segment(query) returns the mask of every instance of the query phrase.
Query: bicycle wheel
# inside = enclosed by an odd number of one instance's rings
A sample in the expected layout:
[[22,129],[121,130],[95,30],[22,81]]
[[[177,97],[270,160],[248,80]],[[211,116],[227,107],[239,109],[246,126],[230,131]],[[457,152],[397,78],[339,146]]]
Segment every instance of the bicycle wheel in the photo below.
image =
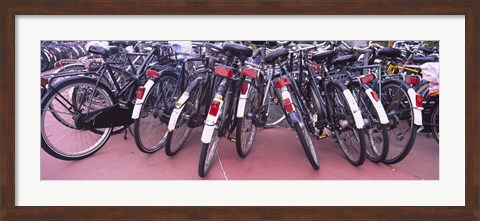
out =
[[[78,73],[78,76],[98,77],[98,75],[91,72],[87,75],[84,74],[87,74],[81,71],[86,70],[80,67],[84,65],[75,64],[71,64],[73,65],[62,66],[66,68],[62,72],[58,72],[58,74],[67,73]],[[123,87],[128,82],[129,76],[128,74],[123,72],[119,67],[115,66],[111,66],[111,69],[116,80],[120,87]],[[112,80],[106,80],[112,78],[106,73],[106,77],[100,79],[100,82],[107,86],[111,92],[115,94],[117,91],[113,84]],[[120,133],[127,128],[123,126],[113,127],[112,134],[113,135]],[[93,129],[90,131],[100,134],[104,133],[101,130]],[[61,77],[58,79],[64,79],[72,76],[67,76],[65,77]],[[75,100],[76,96],[73,96],[73,100]],[[75,89],[72,94],[76,93]],[[94,70],[97,71],[99,70]]]
[[236,146],[237,154],[242,158],[246,157],[249,153],[253,144],[257,131],[257,127],[253,123],[253,118],[255,113],[258,108],[258,104],[259,94],[257,90],[253,87],[249,85],[249,88],[245,106],[244,108],[245,112],[243,118],[237,118],[236,123],[237,123],[236,128]]
[[344,93],[351,93],[343,84],[337,83],[332,83],[329,93],[333,102],[334,116],[334,120],[336,124],[334,131],[337,139],[345,156],[350,163],[356,166],[359,166],[363,164],[365,160],[366,150],[365,134],[364,129],[358,129],[356,126],[354,117],[349,103]]
[[412,149],[417,133],[418,126],[414,124],[413,111],[413,107],[406,89],[401,86],[403,85],[393,82],[391,83],[386,83],[381,89],[381,101],[387,114],[389,121],[388,127],[389,139],[389,151],[384,161],[385,163],[390,164],[398,163],[406,157]]
[[218,134],[218,130],[216,127],[213,133],[211,142],[207,144],[208,143],[202,143],[202,148],[200,156],[198,171],[199,176],[202,177],[207,176],[208,172],[213,164],[213,160],[215,155],[216,155],[216,149],[217,149],[220,138]]
[[192,130],[192,128],[188,126],[188,122],[195,116],[198,111],[200,101],[200,93],[193,93],[189,100],[186,101],[185,105],[181,111],[178,117],[175,127],[174,131],[168,131],[166,140],[165,145],[165,151],[168,156],[172,156],[176,154],[181,148],[186,141],[190,134]]
[[433,136],[437,143],[439,143],[439,106],[440,108],[439,104],[437,104],[433,111],[431,120],[432,126],[432,132]]
[[315,170],[319,170],[319,163],[313,143],[311,139],[310,134],[305,126],[303,116],[301,113],[297,100],[293,95],[291,98],[296,108],[295,112],[290,114],[295,114],[298,118],[297,122],[293,123],[293,126],[302,145],[304,151],[311,165]]
[[[62,74],[79,72],[85,69],[82,65],[73,64],[71,65],[64,66],[54,72],[56,74]],[[72,76],[60,77],[53,75],[53,76],[49,78],[48,83],[50,86],[55,84],[55,83],[65,79]],[[63,120],[62,117],[58,116],[55,111],[52,111],[52,113],[55,118],[57,118],[57,120],[61,121]],[[54,107],[52,106],[48,107],[52,110],[56,107]],[[67,124],[68,124],[67,120],[62,123]],[[73,126],[75,125],[71,125],[69,126]]]
[[[79,160],[90,156],[99,150],[108,141],[113,128],[95,129],[97,132],[87,129],[82,123],[85,116],[88,110],[93,111],[108,107],[113,105],[113,96],[107,87],[99,82],[98,87],[95,79],[84,77],[72,77],[57,83],[54,88],[49,90],[42,100],[41,109],[41,146],[48,154],[59,159],[66,160]],[[75,95],[75,101],[71,98]],[[76,90],[76,93],[71,93]]]
[[[361,86],[355,86],[350,88],[353,94],[361,111],[363,119],[367,122],[364,129],[367,135],[368,139],[366,143],[366,157],[373,162],[382,162],[385,158],[388,153],[389,145],[387,125],[380,122],[380,116],[377,110],[374,106],[374,104],[367,94],[366,90]],[[383,111],[383,116],[386,116],[384,109],[380,109],[379,111]]]
[[165,116],[169,115],[173,106],[174,101],[181,95],[181,90],[178,86],[178,80],[175,76],[169,75],[165,75],[160,78],[152,87],[146,96],[140,112],[140,117],[134,121],[134,134],[135,142],[140,151],[147,153],[154,153],[164,146],[165,140],[166,140],[168,121]]
[[285,116],[282,110],[282,108],[280,104],[281,101],[275,95],[273,91],[276,88],[270,87],[269,86],[269,91],[268,93],[266,102],[268,106],[267,115],[267,120],[265,125],[264,128],[271,128],[284,122],[285,118]]
[[[202,140],[206,130],[210,130],[213,129],[213,131],[210,142],[206,143],[202,142],[202,148],[199,161],[198,170],[198,176],[202,177],[206,176],[214,162],[213,160],[216,154],[216,152],[220,138],[226,131],[224,123],[227,115],[226,111],[230,98],[228,93],[224,99],[222,106],[217,113],[221,115],[219,115],[214,126],[210,126],[206,125],[204,126],[202,136]],[[212,106],[209,107],[212,108]],[[208,121],[208,116],[207,119]]]

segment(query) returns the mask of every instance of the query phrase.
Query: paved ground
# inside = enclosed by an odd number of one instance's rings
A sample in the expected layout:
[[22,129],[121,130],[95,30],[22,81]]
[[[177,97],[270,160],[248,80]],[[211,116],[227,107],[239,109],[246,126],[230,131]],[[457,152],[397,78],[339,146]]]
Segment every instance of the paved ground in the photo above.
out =
[[[333,139],[313,140],[320,163],[320,170],[314,170],[310,165],[306,156],[294,131],[281,127],[269,129],[262,129],[258,131],[251,153],[244,160],[236,154],[235,144],[223,138],[220,142],[216,161],[205,178],[200,178],[197,174],[198,163],[201,147],[200,140],[201,128],[195,128],[181,151],[173,157],[168,157],[162,149],[153,154],[144,154],[137,149],[133,138],[129,133],[127,141],[123,139],[123,134],[113,135],[101,150],[89,158],[74,162],[58,160],[41,150],[41,180],[48,180],[197,180],[201,179],[216,180],[230,179],[235,180],[413,180],[417,179],[434,180],[439,180],[439,146],[433,138],[429,138],[426,133],[419,133],[411,153],[401,162],[395,165],[375,164],[367,160],[362,166],[356,167],[350,164],[345,158],[338,144]],[[51,73],[55,70],[51,70],[41,74]]]
[[320,171],[312,169],[294,132],[282,127],[276,128],[259,130],[250,155],[243,159],[237,155],[234,143],[222,138],[219,146],[216,161],[205,178],[200,178],[197,174],[198,159],[201,147],[200,142],[201,128],[195,129],[181,151],[175,157],[167,157],[163,149],[153,154],[144,154],[137,149],[133,138],[129,133],[127,141],[123,139],[123,134],[113,135],[108,142],[99,152],[84,160],[73,162],[58,160],[41,150],[41,180],[182,180],[197,180],[201,179],[216,180],[228,179],[233,180],[413,180],[417,179],[434,180],[439,179],[439,147],[433,138],[428,138],[425,133],[419,133],[414,148],[406,159],[396,165],[375,164],[367,160],[362,166],[356,167],[350,164],[344,157],[339,145],[332,139],[314,140],[314,144],[320,161]]

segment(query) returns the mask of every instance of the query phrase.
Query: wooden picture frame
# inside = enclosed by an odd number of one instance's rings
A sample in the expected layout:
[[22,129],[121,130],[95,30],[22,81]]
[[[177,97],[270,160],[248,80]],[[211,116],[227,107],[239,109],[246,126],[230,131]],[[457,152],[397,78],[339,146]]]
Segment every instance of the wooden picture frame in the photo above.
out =
[[[87,0],[77,1],[26,0],[22,1],[2,0],[0,9],[1,24],[0,104],[1,116],[0,120],[1,172],[1,220],[24,220],[71,219],[92,220],[111,219],[132,220],[204,219],[217,219],[221,220],[234,219],[308,219],[312,220],[327,219],[350,220],[354,219],[439,220],[479,220],[478,194],[479,152],[479,126],[478,122],[479,92],[479,35],[480,3],[473,1],[458,1],[452,0],[434,1],[426,0],[420,1],[380,0],[364,1],[360,0],[334,1],[248,1],[243,2],[203,1],[157,1],[151,2],[108,0],[100,2]],[[129,207],[86,207],[75,206],[43,207],[15,206],[15,92],[15,52],[15,15],[52,15],[98,15],[102,14],[121,15],[147,14],[152,15],[164,14],[183,15],[199,14],[226,15],[242,14],[251,15],[259,14],[272,15],[441,15],[465,15],[466,43],[466,79],[465,92],[466,98],[465,147],[465,206],[427,207],[404,206],[400,207],[371,207],[367,206],[355,207],[255,207],[251,206],[235,207]]]

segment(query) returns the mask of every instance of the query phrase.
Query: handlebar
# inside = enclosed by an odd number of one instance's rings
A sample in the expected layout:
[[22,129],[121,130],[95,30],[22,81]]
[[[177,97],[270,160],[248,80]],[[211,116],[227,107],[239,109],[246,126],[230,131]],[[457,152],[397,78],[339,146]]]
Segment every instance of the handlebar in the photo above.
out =
[[373,43],[370,41],[369,41],[367,46],[361,47],[353,46],[353,47],[348,45],[345,41],[341,41],[340,43],[346,48],[351,51],[353,51],[363,53],[371,52],[373,51],[372,48],[382,48],[382,46],[377,43]]

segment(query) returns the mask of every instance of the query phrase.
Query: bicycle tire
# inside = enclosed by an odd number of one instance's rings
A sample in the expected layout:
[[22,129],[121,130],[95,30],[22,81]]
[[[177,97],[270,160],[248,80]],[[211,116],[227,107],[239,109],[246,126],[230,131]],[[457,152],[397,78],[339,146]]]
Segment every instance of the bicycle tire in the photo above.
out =
[[[158,80],[152,87],[146,96],[140,112],[139,118],[134,120],[134,137],[137,148],[142,152],[151,154],[162,148],[165,144],[167,133],[168,120],[163,120],[164,114],[170,111],[169,108],[173,107],[173,103],[179,96],[181,94],[180,87],[177,87],[178,83],[178,79],[176,75],[171,75],[167,74],[160,77]],[[172,91],[168,89],[174,89]]]
[[[185,106],[181,111],[178,116],[175,127],[174,131],[168,131],[166,140],[165,145],[165,151],[168,156],[173,156],[181,149],[188,138],[193,128],[188,126],[188,122],[196,111],[198,111],[199,105],[200,93],[196,93],[194,92],[190,98],[185,102]],[[178,138],[174,139],[174,135],[179,134]]]
[[[81,71],[86,69],[85,68],[83,64],[72,64],[61,67],[54,72],[56,74],[72,73],[78,72],[78,75],[81,76],[85,74],[85,73]],[[55,77],[55,75],[49,79],[49,84],[52,85],[60,81],[76,75],[61,77]],[[111,66],[113,73],[114,71],[114,76],[119,76],[122,71],[119,67],[115,66]],[[113,135],[117,134],[121,132],[126,128],[122,126],[118,127],[113,128],[112,135]],[[114,87],[108,84],[107,83],[105,79],[100,79],[101,83],[108,86],[111,91]],[[63,118],[57,116],[55,112],[51,112],[57,119],[61,121],[62,119]],[[94,129],[91,131],[100,134],[103,132],[98,130]],[[124,74],[122,77],[123,81],[125,81],[129,78]],[[89,77],[99,77],[97,76],[86,76]],[[75,92],[71,93],[75,95]],[[67,121],[63,123],[67,124]]]
[[383,162],[387,164],[394,164],[403,160],[410,152],[416,139],[417,131],[419,126],[414,124],[413,119],[413,106],[407,92],[407,88],[400,83],[394,82],[388,82],[383,85],[381,93],[381,100],[391,124],[388,129],[389,137],[389,152]]
[[[296,133],[301,143],[303,149],[312,167],[316,170],[318,170],[320,166],[319,163],[318,158],[316,155],[315,149],[309,133],[304,123],[305,123],[299,107],[299,105],[296,98],[295,99],[295,95],[291,93],[291,97],[292,101],[296,108],[296,111],[289,114],[296,114],[297,120],[298,118],[297,122],[293,123],[293,126]],[[293,120],[292,118],[292,122],[294,122]]]
[[433,124],[432,127],[432,134],[437,143],[439,143],[439,110],[440,106],[441,105],[437,104],[432,113],[431,123]]
[[282,110],[281,111],[282,106],[280,104],[281,101],[277,98],[276,99],[274,92],[272,91],[276,89],[274,88],[269,86],[269,89],[267,97],[268,107],[267,120],[265,125],[264,128],[272,128],[280,124],[285,121],[285,116]]
[[237,123],[236,128],[236,142],[235,140],[236,146],[237,154],[243,158],[247,156],[251,150],[256,135],[257,129],[253,121],[254,114],[258,108],[258,104],[259,94],[257,90],[253,87],[249,85],[249,89],[245,106],[245,113],[243,118],[237,118],[236,123]]
[[[221,136],[225,132],[222,124],[228,113],[226,113],[226,109],[230,100],[230,98],[228,92],[224,98],[222,107],[216,112],[221,115],[219,115],[213,129],[212,137],[209,143],[202,142],[202,147],[200,156],[199,160],[198,171],[198,175],[201,177],[205,177],[208,173],[210,169],[213,164],[213,159],[216,154],[216,149],[218,148],[218,144]],[[206,124],[203,129],[204,130],[209,129]],[[226,80],[227,79],[223,79],[222,82]],[[222,129],[224,131],[218,131]],[[204,131],[201,135],[203,136]]]
[[212,137],[212,141],[209,143],[202,143],[202,147],[199,162],[198,170],[198,174],[200,177],[204,177],[207,175],[213,164],[213,158],[214,158],[216,154],[216,150],[218,147],[218,145],[220,138],[218,135],[218,129],[215,129],[215,130]]
[[[362,113],[362,117],[368,121],[368,124],[365,125],[365,130],[368,140],[366,143],[366,157],[371,161],[376,163],[381,162],[385,159],[388,153],[389,145],[389,140],[387,126],[386,124],[381,124],[380,119],[380,115],[372,102],[368,96],[364,86],[357,85],[350,88],[354,96],[357,100],[357,103]],[[384,108],[379,111],[384,111]],[[382,115],[384,114],[386,115],[385,111]]]
[[[366,147],[365,134],[364,129],[357,129],[356,124],[351,126],[351,122],[354,123],[355,121],[350,104],[347,99],[344,93],[350,93],[350,96],[354,97],[344,84],[340,82],[330,83],[329,92],[330,96],[332,96],[333,106],[335,109],[335,122],[339,124],[335,127],[340,129],[334,129],[335,135],[346,158],[351,164],[356,166],[360,166],[364,163],[366,156]],[[342,128],[340,122],[347,122],[347,126]]]
[[319,162],[314,149],[313,143],[309,134],[302,122],[297,122],[295,123],[294,124],[294,128],[301,143],[304,151],[312,167],[317,171],[320,167]]
[[[113,105],[114,98],[107,86],[99,83],[94,79],[86,77],[73,77],[59,82],[54,89],[50,88],[42,99],[41,110],[41,146],[49,155],[62,160],[78,160],[83,159],[92,155],[101,149],[108,140],[112,132],[112,128],[106,128],[101,135],[97,134],[88,134],[89,136],[82,136],[82,134],[92,132],[87,129],[81,129],[76,126],[71,126],[77,124],[65,124],[54,117],[48,119],[48,107],[55,105],[52,101],[60,101],[61,98],[56,96],[62,95],[64,102],[59,104],[64,106],[64,113],[60,113],[60,106],[54,110],[58,116],[63,115],[66,122],[69,119],[75,121],[75,117],[80,117],[83,113],[69,113],[72,107],[67,107],[69,101],[63,95],[67,95],[74,88],[81,87],[85,88],[86,93],[82,94],[88,96],[88,94],[95,95],[96,102],[90,106],[92,110],[103,108]],[[91,146],[86,148],[80,148],[74,144],[78,145],[80,139],[80,145],[86,142],[89,137]],[[97,89],[95,92],[88,93],[90,86]],[[70,135],[69,140],[63,140],[68,135]],[[56,121],[61,125],[55,125]],[[69,151],[73,149],[75,151]]]

